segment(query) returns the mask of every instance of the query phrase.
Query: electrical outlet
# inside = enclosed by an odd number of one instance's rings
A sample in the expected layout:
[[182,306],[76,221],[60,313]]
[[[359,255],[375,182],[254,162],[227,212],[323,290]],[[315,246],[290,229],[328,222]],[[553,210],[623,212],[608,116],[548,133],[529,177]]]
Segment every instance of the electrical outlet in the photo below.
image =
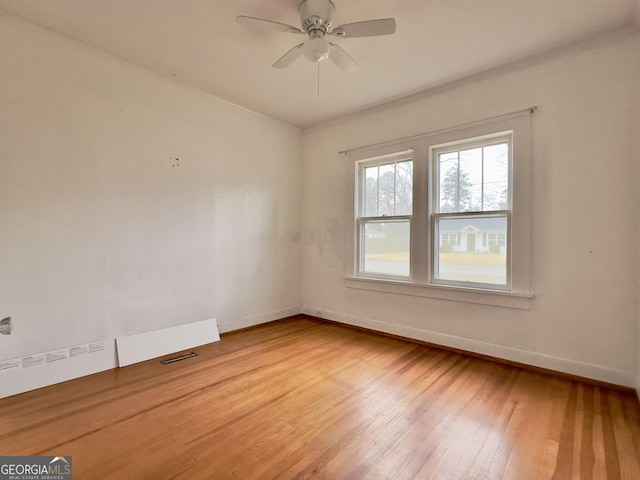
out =
[[11,334],[12,330],[12,328],[11,317],[7,317],[1,320],[0,321],[0,334],[9,335]]

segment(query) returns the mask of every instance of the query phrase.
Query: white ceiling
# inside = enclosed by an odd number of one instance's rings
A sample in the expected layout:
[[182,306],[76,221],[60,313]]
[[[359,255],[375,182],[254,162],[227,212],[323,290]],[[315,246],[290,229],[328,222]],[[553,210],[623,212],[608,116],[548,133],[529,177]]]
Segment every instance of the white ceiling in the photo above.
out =
[[300,26],[297,10],[300,0],[0,0],[0,9],[95,47],[114,56],[247,108],[304,128],[316,125],[373,106],[425,90],[525,58],[610,32],[640,26],[640,0],[334,0],[336,7],[334,25],[378,18],[395,17],[398,31],[394,36],[344,39],[333,37],[361,66],[355,73],[344,74],[331,61],[320,64],[320,97],[318,93],[318,68],[301,57],[285,70],[274,69],[270,66],[290,48],[304,40],[302,36],[250,28],[236,22],[236,15],[247,15]]

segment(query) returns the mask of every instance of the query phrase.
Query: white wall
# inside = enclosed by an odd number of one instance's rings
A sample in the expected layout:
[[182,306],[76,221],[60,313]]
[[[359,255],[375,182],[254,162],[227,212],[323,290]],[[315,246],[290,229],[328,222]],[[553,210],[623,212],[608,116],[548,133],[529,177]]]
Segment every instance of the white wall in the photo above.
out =
[[[452,87],[305,132],[303,178],[305,214],[303,221],[304,255],[304,312],[340,321],[629,386],[635,385],[638,318],[638,152],[637,146],[640,72],[640,38],[635,34],[560,53]],[[350,289],[343,282],[345,203],[350,201],[346,183],[347,161],[338,151],[450,127],[538,105],[539,109],[533,116],[532,215],[532,287],[536,295],[528,311]]]
[[0,372],[0,396],[114,366],[112,343],[115,337],[216,317],[222,332],[300,312],[300,179],[301,131],[187,88],[10,17],[0,15],[0,106],[0,318],[13,317],[14,334],[0,337],[0,361],[100,340],[109,340],[109,348],[99,361],[69,362],[58,368],[31,367]]

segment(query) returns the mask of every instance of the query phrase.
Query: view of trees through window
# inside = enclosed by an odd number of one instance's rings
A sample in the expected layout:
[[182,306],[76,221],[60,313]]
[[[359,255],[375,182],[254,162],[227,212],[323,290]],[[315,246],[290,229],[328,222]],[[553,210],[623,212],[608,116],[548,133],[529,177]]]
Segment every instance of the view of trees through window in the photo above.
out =
[[365,196],[363,216],[372,217],[403,215],[412,215],[413,164],[411,160],[387,164],[365,167]]
[[497,144],[439,154],[438,156],[440,183],[439,213],[505,210],[508,206],[509,184],[508,153],[508,145],[505,141]]

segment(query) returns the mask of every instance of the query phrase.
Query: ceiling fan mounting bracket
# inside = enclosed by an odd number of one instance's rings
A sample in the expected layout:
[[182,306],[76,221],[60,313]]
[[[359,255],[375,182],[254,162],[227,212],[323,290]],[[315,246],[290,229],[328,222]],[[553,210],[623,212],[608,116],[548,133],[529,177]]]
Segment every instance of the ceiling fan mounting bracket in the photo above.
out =
[[312,31],[320,30],[325,34],[331,32],[332,22],[335,9],[334,3],[329,0],[303,0],[299,7],[299,11],[302,27],[304,31],[311,35]]

